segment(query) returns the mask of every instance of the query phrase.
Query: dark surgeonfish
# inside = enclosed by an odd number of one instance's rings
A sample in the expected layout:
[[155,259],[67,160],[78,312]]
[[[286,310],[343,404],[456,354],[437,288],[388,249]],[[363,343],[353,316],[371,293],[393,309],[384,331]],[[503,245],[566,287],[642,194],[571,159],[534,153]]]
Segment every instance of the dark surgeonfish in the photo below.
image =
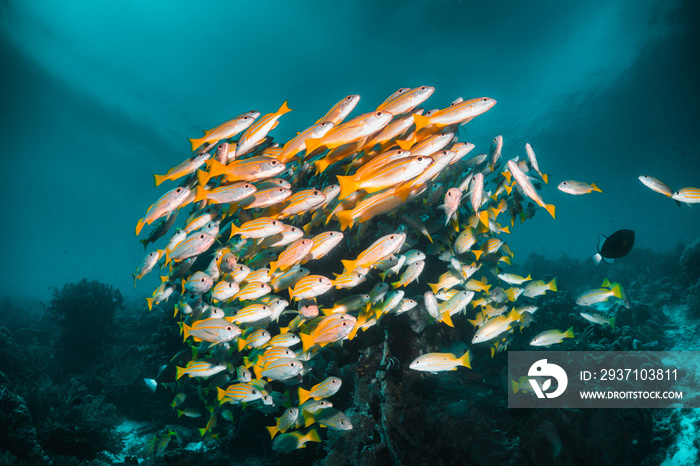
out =
[[619,230],[607,237],[602,246],[598,248],[598,253],[593,256],[593,260],[598,264],[601,260],[610,259],[617,259],[626,256],[631,250],[634,244],[635,235],[633,230]]

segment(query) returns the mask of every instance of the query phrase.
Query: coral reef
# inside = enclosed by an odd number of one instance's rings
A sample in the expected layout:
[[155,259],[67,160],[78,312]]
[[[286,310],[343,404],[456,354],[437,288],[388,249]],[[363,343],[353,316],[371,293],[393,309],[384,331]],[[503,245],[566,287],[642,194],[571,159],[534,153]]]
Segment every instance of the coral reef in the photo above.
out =
[[56,354],[61,357],[61,368],[73,371],[79,372],[87,370],[86,364],[96,360],[100,355],[103,348],[113,335],[113,321],[116,309],[123,309],[124,299],[121,293],[112,287],[94,280],[90,281],[84,279],[79,282],[66,284],[61,289],[53,288],[53,298],[48,307],[48,312],[56,320],[59,330],[56,336]]

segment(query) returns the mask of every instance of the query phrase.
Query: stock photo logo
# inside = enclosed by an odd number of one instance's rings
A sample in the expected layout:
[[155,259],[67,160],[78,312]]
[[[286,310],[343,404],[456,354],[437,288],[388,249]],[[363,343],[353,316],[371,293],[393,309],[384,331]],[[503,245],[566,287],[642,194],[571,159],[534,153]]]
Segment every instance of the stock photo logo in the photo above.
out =
[[[541,359],[532,364],[528,372],[529,382],[538,398],[555,398],[561,395],[566,390],[568,383],[568,377],[565,371],[559,365],[547,362],[547,359]],[[552,388],[552,379],[555,379],[557,383],[555,391],[547,392]],[[540,380],[542,381],[540,386]]]

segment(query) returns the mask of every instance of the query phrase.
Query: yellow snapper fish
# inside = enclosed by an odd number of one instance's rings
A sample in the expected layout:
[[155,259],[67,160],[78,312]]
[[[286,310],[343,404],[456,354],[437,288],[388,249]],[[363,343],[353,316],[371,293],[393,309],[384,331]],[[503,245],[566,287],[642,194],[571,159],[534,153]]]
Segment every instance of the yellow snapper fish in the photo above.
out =
[[352,193],[361,189],[369,193],[373,193],[402,183],[411,180],[425,171],[434,160],[426,156],[411,156],[395,160],[380,168],[372,172],[358,176],[337,176],[337,181],[341,188],[339,198],[342,199],[347,197]]
[[355,261],[347,260],[341,261],[347,272],[352,272],[359,268],[370,268],[375,263],[389,256],[399,249],[406,239],[406,233],[394,233],[382,237],[375,241],[371,246],[360,253]]
[[452,371],[457,369],[457,367],[462,366],[471,369],[470,360],[470,352],[466,351],[460,358],[451,353],[427,353],[417,358],[412,362],[410,363],[409,368],[414,370],[435,373],[445,371]]
[[175,291],[175,285],[173,282],[169,281],[167,276],[161,276],[161,283],[154,291],[151,298],[146,298],[147,303],[149,310],[152,310],[152,306],[168,300],[168,299]]
[[386,111],[394,115],[399,115],[413,110],[431,96],[436,88],[429,86],[421,86],[412,89],[406,88],[400,88],[377,107],[376,111]]
[[209,377],[227,369],[226,365],[216,363],[204,360],[192,360],[187,363],[185,367],[176,366],[176,379],[179,379],[185,375],[189,375],[191,377]]
[[316,121],[316,124],[326,121],[330,122],[337,126],[350,114],[360,100],[360,95],[349,95],[334,105],[323,117]]
[[204,341],[214,343],[222,343],[234,340],[241,335],[241,329],[227,320],[222,318],[210,318],[193,322],[190,326],[183,322],[183,340],[187,340],[189,337],[193,337],[195,341]]
[[327,398],[338,392],[342,384],[342,380],[336,377],[329,377],[307,391],[300,387],[299,386],[298,392],[299,404],[302,404],[310,398],[317,400]]
[[278,256],[277,260],[270,263],[270,274],[274,274],[278,269],[284,271],[289,269],[295,265],[300,263],[311,250],[313,246],[313,242],[311,239],[303,238],[292,243]]
[[337,289],[345,288],[348,289],[353,288],[358,285],[366,281],[366,277],[364,274],[356,272],[349,272],[341,274],[335,274],[336,278],[332,282],[333,286]]
[[524,288],[523,295],[532,298],[545,294],[548,291],[557,291],[556,278],[553,278],[548,284],[541,280],[533,281],[529,282]]
[[184,161],[171,169],[164,175],[160,175],[154,174],[155,185],[156,187],[167,180],[175,180],[193,173],[207,161],[210,157],[209,153],[205,152],[205,153],[198,154]]
[[302,341],[299,336],[293,333],[289,332],[285,332],[274,336],[268,342],[265,346],[287,347],[291,347],[296,345]]
[[557,188],[561,191],[569,194],[576,195],[581,195],[591,193],[592,191],[603,192],[600,188],[597,187],[595,183],[588,184],[588,183],[578,181],[568,180],[560,183]]
[[267,217],[261,217],[244,223],[238,227],[232,224],[231,225],[231,232],[229,242],[234,236],[239,235],[246,238],[265,238],[280,233],[284,230],[284,224],[279,220]]
[[689,205],[696,203],[700,203],[700,189],[692,187],[687,187],[678,190],[672,194],[671,198],[679,202],[683,202]]
[[[445,194],[444,203],[437,208],[439,209],[443,209],[446,216],[445,225],[448,225],[453,216],[457,214],[460,206],[461,196],[461,191],[457,188],[449,188]],[[457,220],[459,219],[455,217]]]
[[239,338],[237,344],[238,342],[238,351],[242,351],[246,347],[254,348],[258,348],[263,346],[268,343],[271,338],[270,333],[266,330],[261,328],[253,330],[246,338]]
[[132,274],[134,281],[134,287],[136,287],[136,281],[142,278],[146,275],[151,272],[159,260],[161,255],[161,251],[152,251],[144,257],[144,258],[134,274]]
[[496,104],[496,100],[486,97],[482,97],[461,102],[453,106],[450,106],[436,112],[430,116],[413,115],[417,131],[429,125],[441,127],[458,124],[464,124],[470,121],[475,117],[484,113],[489,110]]
[[601,288],[589,290],[583,293],[577,298],[576,303],[582,306],[591,306],[594,304],[606,301],[611,297],[622,299],[622,292],[619,284],[615,284],[612,288]]
[[548,183],[548,179],[547,175],[542,173],[539,167],[537,159],[533,148],[530,143],[526,143],[525,147],[528,159],[530,165],[539,175],[546,184]]
[[510,172],[517,183],[526,195],[541,207],[545,208],[552,217],[555,218],[555,206],[550,204],[545,204],[541,197],[539,195],[534,187],[525,174],[516,162],[510,159],[507,164]]
[[303,258],[302,263],[303,264],[311,260],[318,260],[326,255],[341,242],[344,237],[343,232],[333,231],[327,231],[318,234],[311,239],[312,243],[312,247],[306,256]]
[[272,314],[272,309],[266,305],[257,303],[259,304],[252,304],[245,307],[238,311],[234,316],[229,319],[233,322],[237,324],[257,322],[267,318],[270,318]]
[[302,238],[304,234],[303,230],[291,225],[284,225],[283,231],[276,235],[265,238],[260,244],[261,247],[266,248],[272,248],[288,246],[290,244]]
[[601,314],[597,313],[587,313],[581,312],[580,315],[585,319],[590,322],[594,324],[601,325],[601,326],[607,324],[612,328],[616,327],[615,326],[616,317],[609,318]]
[[309,189],[307,190],[299,191],[287,199],[285,207],[282,210],[277,216],[279,218],[284,218],[302,214],[314,209],[322,204],[326,199],[326,197],[321,190],[313,189]]
[[297,449],[304,448],[306,443],[310,441],[316,442],[320,442],[321,440],[315,429],[311,429],[307,434],[303,434],[297,431],[295,432],[281,434],[275,438],[272,443],[272,450],[281,453],[287,453]]
[[166,255],[166,265],[172,260],[177,261],[181,261],[201,254],[209,249],[213,244],[216,239],[216,237],[210,234],[194,232],[193,234],[187,236],[185,240],[180,243],[172,252]]
[[303,350],[306,351],[316,344],[323,346],[330,343],[342,340],[349,335],[356,323],[356,318],[350,314],[332,314],[321,319],[310,334],[300,333],[299,335],[302,341]]
[[203,272],[197,271],[186,281],[182,284],[183,289],[193,294],[201,295],[208,292],[212,288],[213,284],[213,280],[210,276]]
[[300,413],[299,408],[295,407],[291,407],[286,409],[280,417],[276,419],[276,426],[268,426],[265,428],[269,431],[272,440],[279,432],[283,433],[290,428],[294,427],[296,424]]
[[325,120],[320,123],[315,124],[300,133],[294,138],[287,142],[284,146],[281,152],[276,158],[283,163],[289,163],[300,152],[306,150],[306,140],[310,138],[320,139],[328,133],[334,126],[334,122]]
[[291,189],[281,186],[270,186],[262,188],[258,185],[258,191],[236,204],[236,209],[243,209],[264,208],[279,204],[285,201],[293,194]]
[[305,415],[305,427],[307,427],[314,423],[318,423],[320,426],[340,431],[351,430],[353,427],[351,421],[345,413],[334,408],[328,408],[318,412],[317,414],[309,416],[310,415]]
[[524,283],[524,282],[532,280],[531,275],[524,277],[515,274],[507,273],[501,273],[497,275],[498,278],[507,283],[513,285],[519,285]]
[[347,210],[336,212],[335,215],[339,221],[341,230],[351,227],[355,224],[361,224],[366,222],[379,215],[385,214],[395,209],[404,204],[412,189],[410,185],[400,185],[366,197],[356,204],[352,210]]
[[347,122],[335,127],[322,138],[310,138],[306,139],[306,146],[307,154],[314,152],[318,148],[323,146],[329,149],[336,148],[368,136],[380,130],[389,123],[393,116],[391,113],[378,111],[363,114]]
[[475,334],[472,340],[472,344],[482,343],[493,339],[510,330],[513,323],[520,320],[521,316],[514,309],[507,315],[500,315],[484,322],[475,333]]
[[237,182],[229,185],[225,185],[209,190],[206,189],[200,186],[196,188],[194,202],[205,200],[212,204],[235,203],[243,200],[255,194],[257,189],[252,183],[244,182]]
[[208,131],[204,131],[205,135],[201,138],[189,139],[193,151],[205,143],[214,143],[218,141],[228,139],[233,137],[245,130],[260,116],[260,112],[256,111],[249,111],[223,123]]
[[264,377],[270,380],[285,380],[297,376],[304,368],[303,362],[295,358],[285,357],[281,357],[268,362],[261,367],[256,365],[254,369],[257,379]]
[[638,177],[641,182],[646,186],[654,191],[664,195],[668,197],[672,197],[673,193],[672,189],[666,184],[660,180],[647,175],[643,175]]
[[287,271],[275,274],[271,281],[271,285],[274,292],[277,292],[283,289],[292,288],[300,280],[310,274],[310,270],[297,266],[296,266],[287,270]]
[[291,300],[299,300],[309,298],[314,298],[323,294],[330,290],[334,283],[326,277],[319,275],[309,275],[297,281],[293,288],[289,292]]
[[418,260],[409,265],[401,276],[397,282],[390,283],[395,288],[404,287],[415,281],[417,281],[425,266],[425,262],[422,260]]
[[255,146],[264,139],[267,135],[278,123],[279,118],[286,113],[292,111],[287,105],[286,100],[276,112],[267,114],[256,121],[247,129],[243,133],[239,139],[236,151],[236,156],[239,157],[252,151]]
[[190,195],[190,190],[183,187],[178,187],[166,193],[162,196],[153,204],[148,208],[144,218],[138,220],[136,227],[136,235],[138,236],[144,225],[149,224],[149,225],[156,220],[169,214],[183,205]]
[[220,405],[227,403],[237,404],[244,403],[249,403],[262,398],[263,394],[261,391],[254,386],[247,383],[236,383],[224,389],[217,387],[217,398]]
[[494,138],[490,147],[488,156],[489,164],[489,168],[494,171],[497,161],[501,157],[503,144],[503,138],[500,134]]
[[215,160],[208,160],[209,171],[197,170],[197,177],[198,181],[201,186],[206,185],[212,177],[224,176],[224,181],[228,183],[239,181],[243,181],[254,182],[272,178],[281,173],[285,170],[286,165],[273,158],[262,156],[257,156],[246,159],[237,160],[225,165]]
[[549,346],[560,343],[566,338],[573,338],[575,337],[572,326],[564,332],[555,329],[545,331],[539,334],[532,339],[529,344],[532,346]]

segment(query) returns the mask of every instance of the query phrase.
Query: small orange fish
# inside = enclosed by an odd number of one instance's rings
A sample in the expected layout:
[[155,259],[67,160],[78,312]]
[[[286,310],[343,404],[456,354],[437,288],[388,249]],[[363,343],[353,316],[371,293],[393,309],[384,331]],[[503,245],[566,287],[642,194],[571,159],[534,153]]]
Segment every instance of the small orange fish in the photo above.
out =
[[262,117],[253,124],[243,133],[239,139],[235,157],[239,157],[252,151],[255,146],[264,139],[271,130],[277,126],[279,118],[284,114],[292,111],[287,105],[286,100],[276,112],[267,114]]
[[222,140],[231,138],[248,128],[260,116],[260,112],[256,111],[249,111],[230,120],[225,122],[210,130],[204,131],[205,135],[204,137],[200,138],[189,139],[193,151],[205,143],[213,143]]

